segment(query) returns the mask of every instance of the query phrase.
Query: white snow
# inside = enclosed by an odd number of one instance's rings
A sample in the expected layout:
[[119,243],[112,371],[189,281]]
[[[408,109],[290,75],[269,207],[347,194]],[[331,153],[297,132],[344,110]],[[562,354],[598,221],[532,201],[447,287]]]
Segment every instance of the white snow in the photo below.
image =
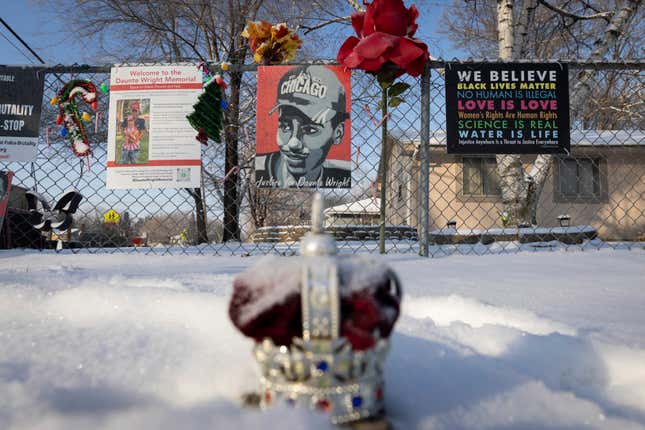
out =
[[380,212],[380,198],[376,198],[372,197],[354,202],[331,207],[324,210],[324,215],[349,214],[365,214],[378,215]]
[[568,234],[591,233],[595,232],[597,230],[591,226],[585,225],[577,225],[579,226],[559,227],[536,227],[514,228],[473,229],[462,228],[458,229],[451,227],[447,227],[437,230],[431,231],[430,234],[435,235],[446,235],[450,236],[455,235],[479,235],[483,234],[492,235],[501,235],[534,234],[538,235],[557,234]]
[[[529,252],[481,256],[454,256],[432,259],[401,255],[375,257],[395,268],[404,286],[403,312],[394,334],[386,368],[388,416],[395,429],[645,429],[645,250],[605,250],[579,252]],[[5,251],[0,252],[0,429],[183,429],[330,428],[324,416],[282,406],[263,412],[242,408],[239,397],[256,388],[258,372],[251,355],[252,342],[238,333],[226,317],[233,278],[262,257],[163,256],[132,254],[77,255],[51,252]],[[267,268],[279,273],[274,263]]]

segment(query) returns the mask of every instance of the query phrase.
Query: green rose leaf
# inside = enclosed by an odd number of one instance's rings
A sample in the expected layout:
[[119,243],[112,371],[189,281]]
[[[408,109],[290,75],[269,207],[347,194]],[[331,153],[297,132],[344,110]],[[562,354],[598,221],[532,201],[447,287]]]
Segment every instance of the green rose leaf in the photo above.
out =
[[410,88],[411,85],[407,83],[403,82],[398,82],[390,87],[388,93],[388,95],[391,99],[396,97],[400,95]]
[[393,108],[401,104],[404,100],[400,97],[393,97],[389,99],[388,106]]

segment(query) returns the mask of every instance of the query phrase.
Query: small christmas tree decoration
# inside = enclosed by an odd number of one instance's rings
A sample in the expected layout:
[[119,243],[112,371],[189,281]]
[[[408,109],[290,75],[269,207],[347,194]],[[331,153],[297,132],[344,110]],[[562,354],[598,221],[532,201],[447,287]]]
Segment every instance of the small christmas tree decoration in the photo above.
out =
[[64,127],[61,131],[62,137],[69,136],[71,143],[73,152],[79,157],[87,156],[91,153],[89,142],[81,118],[85,120],[89,120],[89,114],[85,113],[81,116],[75,98],[80,95],[81,99],[90,106],[93,110],[97,110],[97,88],[93,83],[87,80],[73,80],[64,85],[58,93],[52,100],[52,104],[58,104],[59,108],[59,116],[62,120]]
[[281,400],[329,413],[332,423],[343,423],[382,416],[385,408],[383,393],[384,384],[383,365],[389,346],[389,337],[400,312],[401,286],[395,273],[378,260],[362,257],[337,257],[335,239],[323,232],[322,196],[316,194],[312,211],[312,231],[303,238],[300,245],[301,258],[282,259],[267,257],[235,279],[228,313],[234,325],[245,335],[255,340],[254,354],[262,372],[260,404],[266,407]]
[[100,86],[101,93],[102,92],[106,94],[109,92],[109,87],[106,83],[102,83]]
[[205,86],[204,91],[199,97],[197,102],[193,107],[194,110],[187,118],[192,127],[199,132],[195,139],[206,145],[209,138],[215,142],[220,142],[220,134],[222,129],[223,117],[223,111],[222,104],[224,95],[222,86],[214,79]]
[[83,121],[88,122],[91,120],[91,116],[87,112],[83,112],[82,117]]

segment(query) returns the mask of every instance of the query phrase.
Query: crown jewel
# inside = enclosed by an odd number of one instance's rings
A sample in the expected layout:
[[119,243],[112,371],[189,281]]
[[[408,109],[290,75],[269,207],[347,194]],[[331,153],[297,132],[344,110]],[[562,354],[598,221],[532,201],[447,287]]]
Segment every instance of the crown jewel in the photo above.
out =
[[301,240],[301,260],[284,268],[271,279],[258,282],[258,277],[248,273],[236,278],[229,313],[235,325],[245,334],[255,339],[254,355],[261,368],[262,406],[266,407],[282,399],[289,403],[329,412],[333,423],[343,423],[380,415],[384,412],[383,385],[383,365],[388,349],[388,337],[398,316],[401,293],[399,281],[392,271],[372,259],[357,257],[342,260],[337,258],[334,238],[323,233],[322,197],[317,193],[314,198],[312,217],[312,231]]

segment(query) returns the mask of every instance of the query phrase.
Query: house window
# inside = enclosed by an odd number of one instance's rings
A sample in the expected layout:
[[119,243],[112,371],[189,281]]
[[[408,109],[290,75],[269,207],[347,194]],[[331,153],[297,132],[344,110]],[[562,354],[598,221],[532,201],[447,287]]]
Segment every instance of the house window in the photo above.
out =
[[501,191],[499,177],[497,171],[497,164],[495,158],[474,157],[465,157],[463,160],[463,196],[476,196],[480,197],[501,196]]
[[600,199],[602,195],[601,159],[597,158],[566,158],[558,160],[558,172],[556,184],[556,200],[566,202],[583,202],[596,201]]

